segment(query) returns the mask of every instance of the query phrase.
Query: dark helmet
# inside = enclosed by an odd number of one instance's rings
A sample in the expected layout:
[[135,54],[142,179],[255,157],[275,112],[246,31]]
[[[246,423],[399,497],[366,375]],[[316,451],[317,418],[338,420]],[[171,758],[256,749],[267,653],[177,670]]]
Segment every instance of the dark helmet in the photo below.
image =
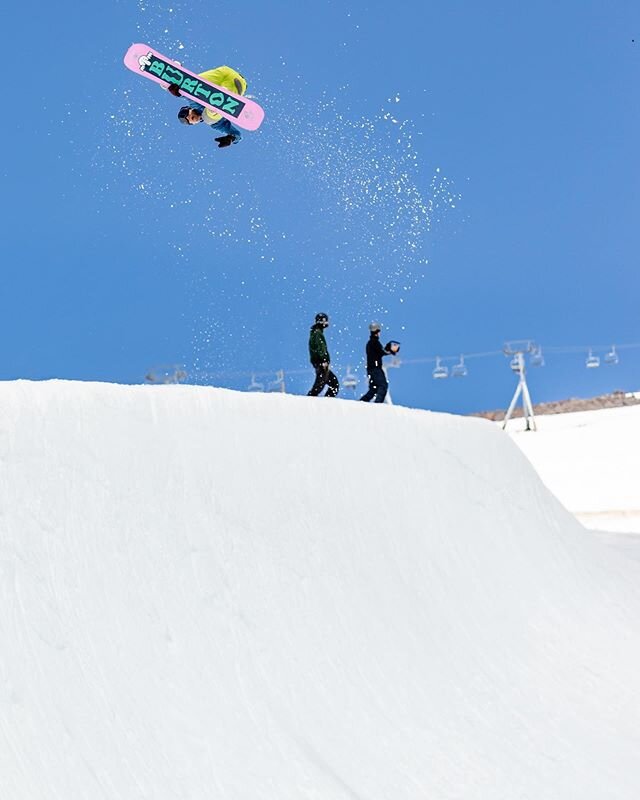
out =
[[188,119],[188,115],[191,108],[190,106],[183,106],[178,113],[178,118],[181,123],[185,124],[189,124]]
[[316,314],[315,319],[315,323],[324,326],[322,327],[327,327],[329,324],[329,318],[327,314],[321,312]]

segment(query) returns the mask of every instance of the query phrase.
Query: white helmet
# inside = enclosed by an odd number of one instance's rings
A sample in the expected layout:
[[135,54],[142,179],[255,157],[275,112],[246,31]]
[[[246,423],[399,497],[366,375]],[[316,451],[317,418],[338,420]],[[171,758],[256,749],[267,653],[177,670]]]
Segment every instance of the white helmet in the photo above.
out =
[[380,323],[375,321],[370,323],[369,328],[370,332],[380,332],[382,327]]

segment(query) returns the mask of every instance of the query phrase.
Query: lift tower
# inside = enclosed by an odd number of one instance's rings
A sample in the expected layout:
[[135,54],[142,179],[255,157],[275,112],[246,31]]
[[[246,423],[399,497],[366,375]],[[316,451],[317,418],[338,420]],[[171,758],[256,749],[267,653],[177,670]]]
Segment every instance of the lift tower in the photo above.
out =
[[503,426],[504,430],[511,417],[519,399],[522,395],[523,414],[526,422],[526,430],[537,430],[529,391],[526,380],[525,355],[538,352],[536,345],[530,340],[525,341],[507,342],[504,346],[503,351],[506,356],[511,358],[510,364],[511,368],[519,377],[518,383],[510,405],[505,415]]

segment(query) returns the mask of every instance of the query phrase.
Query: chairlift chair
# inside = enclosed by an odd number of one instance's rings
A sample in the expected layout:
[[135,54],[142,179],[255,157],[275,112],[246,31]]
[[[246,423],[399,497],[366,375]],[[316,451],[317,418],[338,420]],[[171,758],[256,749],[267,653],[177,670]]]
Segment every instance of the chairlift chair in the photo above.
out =
[[355,390],[357,386],[358,382],[357,377],[351,371],[350,365],[348,365],[345,375],[342,381],[343,389]]
[[285,393],[285,386],[284,371],[280,370],[276,373],[275,380],[269,383],[268,388],[268,392],[278,392]]
[[146,381],[153,384],[177,384],[187,379],[187,373],[180,365],[157,366],[148,371],[145,377]]
[[600,358],[594,354],[590,348],[588,355],[586,359],[585,364],[587,368],[596,368],[600,366]]
[[468,375],[468,370],[464,361],[463,355],[461,355],[460,360],[457,364],[453,365],[451,369],[451,377],[464,377]]
[[523,358],[522,353],[518,353],[513,356],[510,362],[510,367],[514,372],[519,374],[523,368]]
[[619,358],[614,344],[611,349],[604,357],[604,362],[609,365],[614,365],[619,363]]
[[256,382],[254,373],[252,374],[250,383],[247,387],[248,391],[259,392],[264,392],[264,384],[262,383]]
[[544,357],[543,356],[541,347],[536,347],[533,351],[530,357],[530,365],[533,367],[541,367],[545,365]]
[[436,358],[436,366],[433,371],[432,375],[434,379],[440,379],[447,378],[449,374],[449,371],[447,367],[441,364],[441,360],[438,355]]

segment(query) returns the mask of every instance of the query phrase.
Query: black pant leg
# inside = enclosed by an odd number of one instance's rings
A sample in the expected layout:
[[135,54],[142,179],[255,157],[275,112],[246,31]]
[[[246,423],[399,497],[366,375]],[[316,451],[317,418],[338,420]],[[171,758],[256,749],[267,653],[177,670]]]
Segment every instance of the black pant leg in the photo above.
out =
[[327,377],[328,369],[324,368],[320,365],[315,366],[316,374],[315,381],[307,396],[318,396],[327,383]]
[[325,396],[328,397],[336,397],[339,392],[339,381],[336,375],[329,369],[327,373],[327,378],[328,390]]
[[375,397],[375,403],[383,403],[388,390],[388,382],[383,369],[379,367],[373,367],[369,373],[369,390],[359,399],[368,402]]
[[376,387],[376,392],[375,403],[384,403],[388,389],[388,381],[382,368],[378,368],[375,379]]
[[360,398],[361,401],[368,402],[372,400],[376,392],[376,388],[371,376],[368,376],[369,384],[369,388],[367,392]]

